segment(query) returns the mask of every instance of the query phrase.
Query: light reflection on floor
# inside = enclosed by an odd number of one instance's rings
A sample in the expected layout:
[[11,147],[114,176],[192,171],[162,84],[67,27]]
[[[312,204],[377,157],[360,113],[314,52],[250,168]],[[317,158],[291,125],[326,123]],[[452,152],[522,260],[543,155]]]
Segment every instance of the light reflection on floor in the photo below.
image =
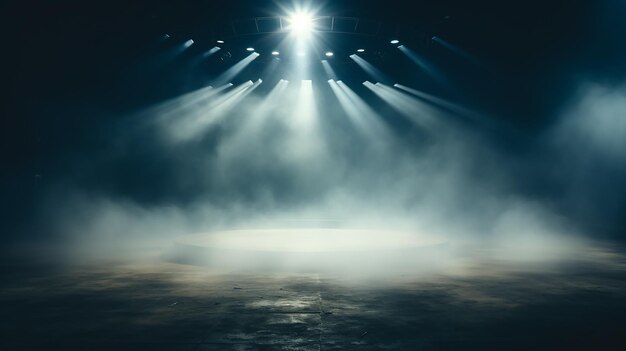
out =
[[427,275],[393,274],[365,279],[333,273],[220,271],[212,268],[163,262],[159,255],[137,262],[80,265],[60,270],[3,261],[3,272],[14,272],[3,279],[0,297],[4,349],[125,350],[149,349],[186,350],[256,350],[423,349],[427,350],[454,349],[616,349],[625,345],[626,285],[626,256],[619,252],[597,247],[569,261],[556,265],[527,265],[486,258],[488,249],[467,248],[463,257],[451,265]]

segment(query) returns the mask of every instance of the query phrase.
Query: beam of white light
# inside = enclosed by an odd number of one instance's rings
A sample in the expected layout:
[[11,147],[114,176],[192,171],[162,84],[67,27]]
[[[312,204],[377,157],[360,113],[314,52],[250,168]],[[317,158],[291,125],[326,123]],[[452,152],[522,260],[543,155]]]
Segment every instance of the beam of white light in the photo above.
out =
[[[214,108],[221,105],[221,104],[225,103],[234,96],[240,93],[254,83],[251,81],[247,81],[217,97],[206,102],[199,110],[203,111],[196,111],[196,114],[205,112]],[[229,86],[232,86],[232,83],[229,83]]]
[[[315,28],[315,19],[311,11],[305,8],[300,8],[288,14],[286,30],[288,30],[290,35],[285,38],[293,42],[288,45],[293,47],[300,62],[301,61],[306,61],[311,55],[309,54],[310,48],[315,46],[315,38],[314,34]],[[303,79],[306,77],[298,77]]]
[[181,120],[176,122],[172,125],[166,126],[171,137],[174,141],[187,141],[196,137],[206,130],[208,127],[217,121],[227,112],[247,95],[246,91],[250,88],[254,89],[262,82],[259,80],[255,83],[248,81],[242,84],[211,101],[204,106],[201,106],[185,116],[181,116]]
[[474,56],[454,45],[438,37],[434,36],[432,40],[440,45],[456,54],[470,62],[476,65],[481,65],[480,61]]
[[294,107],[287,122],[291,130],[288,141],[290,145],[287,156],[292,158],[296,162],[301,163],[303,160],[313,158],[325,154],[323,151],[324,145],[317,126],[318,112],[315,103],[315,99],[311,80],[301,80]]
[[200,64],[203,60],[209,57],[217,52],[222,49],[219,47],[214,47],[197,56],[193,58],[190,62],[190,67],[196,65]]
[[339,102],[341,107],[351,121],[353,125],[355,125],[359,131],[363,133],[372,138],[374,142],[378,141],[378,138],[372,134],[370,129],[366,124],[363,117],[364,117],[357,106],[353,104],[351,100],[348,96],[339,86],[338,82],[331,79],[328,82],[333,92],[337,98]]
[[394,87],[398,88],[425,100],[459,115],[471,118],[475,120],[483,119],[482,115],[477,112],[465,107],[442,98],[414,89],[405,86],[400,84],[394,84]]
[[408,118],[416,124],[423,127],[432,127],[432,119],[429,113],[433,110],[425,104],[418,101],[418,100],[382,84],[378,83],[374,84],[366,80],[363,84],[369,89],[390,105],[393,108]]
[[343,91],[339,87],[336,81],[329,79],[328,82],[333,92],[337,98],[341,106],[344,111],[352,121],[352,122],[358,126],[360,126],[359,119],[360,117],[358,112],[354,106],[351,103],[349,99]]
[[245,58],[240,61],[228,69],[219,76],[214,80],[216,86],[217,85],[222,84],[231,80],[244,70],[249,64],[259,56],[259,53],[253,52]]
[[208,86],[164,102],[150,108],[143,112],[142,115],[152,118],[156,117],[157,120],[163,122],[179,117],[196,108],[200,104],[215,95],[232,86],[232,82],[215,88]]
[[229,102],[231,103],[225,107],[229,109],[231,108],[239,101],[240,101],[251,93],[262,83],[262,79],[259,78],[250,86],[243,90],[241,94],[237,95],[233,100],[237,100],[235,101]]
[[281,64],[281,59],[278,57],[272,57],[269,61],[264,64],[265,66],[260,75],[262,77],[275,77],[275,72]]
[[214,54],[222,48],[216,46],[206,51],[203,55],[204,58],[208,57]]
[[324,70],[328,78],[331,79],[336,80],[337,78],[336,74],[334,70],[330,64],[327,60],[322,60],[321,62]]
[[233,136],[225,141],[221,148],[221,155],[230,155],[238,153],[242,149],[244,145],[248,144],[258,138],[260,130],[267,117],[281,107],[281,103],[284,99],[284,93],[288,83],[286,80],[281,79],[272,89],[265,98],[264,97],[258,105],[255,104],[246,106],[250,113],[245,113],[245,120],[235,132]]
[[313,93],[312,82],[311,80],[302,80],[300,86],[297,106],[295,120],[301,122],[303,126],[308,126],[315,122],[316,112]]
[[157,69],[165,65],[173,62],[192,45],[187,43],[190,41],[187,41],[182,43],[178,43],[172,47],[171,47],[149,59],[150,61],[147,62],[146,65],[149,69]]
[[353,55],[348,56],[353,60],[369,75],[377,81],[387,82],[388,80],[387,76],[374,66],[361,57],[356,54],[351,54]]
[[359,117],[358,122],[363,130],[364,130],[369,134],[379,139],[386,139],[389,137],[387,129],[381,122],[378,114],[360,97],[349,87],[342,81],[338,81],[337,84],[341,90],[341,91],[348,99]]
[[191,39],[187,40],[184,44],[184,47],[187,48],[188,48],[194,44],[194,41]]
[[245,134],[246,131],[258,129],[257,128],[260,122],[264,120],[267,114],[268,114],[278,106],[280,105],[280,100],[288,84],[288,81],[281,79],[272,89],[270,92],[254,110],[254,113],[251,113],[247,120],[247,123],[241,127],[241,133]]
[[415,52],[404,45],[401,45],[397,48],[403,53],[414,63],[419,67],[433,79],[437,82],[441,84],[447,85],[448,82],[443,73],[432,64]]
[[264,99],[254,115],[254,119],[257,120],[264,118],[267,113],[279,103],[279,99],[282,95],[286,88],[289,82],[283,79],[281,79]]

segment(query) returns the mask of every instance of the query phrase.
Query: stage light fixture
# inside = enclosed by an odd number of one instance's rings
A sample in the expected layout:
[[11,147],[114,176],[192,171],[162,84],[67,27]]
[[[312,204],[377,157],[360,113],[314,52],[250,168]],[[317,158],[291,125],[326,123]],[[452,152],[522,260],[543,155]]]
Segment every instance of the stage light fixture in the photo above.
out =
[[359,48],[361,49],[357,49],[357,52],[361,53],[366,51],[364,50],[366,49]]
[[184,44],[185,48],[187,48],[194,44],[194,41],[191,39],[187,40]]
[[329,51],[325,53],[325,56],[328,57],[333,57],[334,55],[334,53],[330,51]]
[[399,40],[395,39],[394,39],[389,42],[392,44],[398,44],[399,42]]
[[217,43],[222,44],[225,42],[222,40],[217,40]]
[[254,50],[254,48],[250,47],[249,46],[246,50],[250,52],[253,52]]

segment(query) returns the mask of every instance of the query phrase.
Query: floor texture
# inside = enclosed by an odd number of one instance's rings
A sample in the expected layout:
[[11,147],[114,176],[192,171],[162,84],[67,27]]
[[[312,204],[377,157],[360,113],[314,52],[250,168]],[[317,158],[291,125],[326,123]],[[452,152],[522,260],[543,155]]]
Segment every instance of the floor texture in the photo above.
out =
[[522,265],[487,259],[481,252],[446,269],[429,273],[358,277],[310,272],[229,272],[165,262],[157,258],[133,263],[123,262],[78,265],[62,268],[4,259],[1,266],[0,312],[1,350],[390,350],[626,350],[626,261],[623,254],[607,251],[595,251],[564,264]]

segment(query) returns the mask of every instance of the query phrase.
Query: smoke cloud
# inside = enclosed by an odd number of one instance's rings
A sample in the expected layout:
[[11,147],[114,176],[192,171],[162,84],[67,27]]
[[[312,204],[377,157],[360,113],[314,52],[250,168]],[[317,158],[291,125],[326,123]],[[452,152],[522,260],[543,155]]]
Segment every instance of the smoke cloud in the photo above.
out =
[[[60,241],[72,248],[70,256],[89,257],[126,253],[130,257],[137,248],[164,249],[186,234],[245,228],[332,228],[411,231],[415,235],[439,235],[451,243],[495,247],[500,257],[525,261],[567,258],[583,245],[588,224],[603,220],[609,227],[616,222],[619,205],[624,203],[624,157],[626,129],[621,113],[626,103],[624,90],[592,85],[584,85],[575,101],[538,141],[528,142],[533,158],[500,149],[496,141],[474,126],[456,122],[454,113],[390,87],[380,88],[390,100],[380,99],[363,87],[280,81],[263,91],[247,91],[253,83],[204,89],[143,111],[118,126],[117,136],[97,158],[78,162],[76,182],[60,181],[50,192],[41,212]],[[550,187],[554,197],[546,197],[527,189]],[[355,96],[363,98],[357,110],[348,110]],[[180,135],[181,126],[194,134]],[[347,87],[353,95],[339,96]],[[400,101],[392,110],[383,106]]]

